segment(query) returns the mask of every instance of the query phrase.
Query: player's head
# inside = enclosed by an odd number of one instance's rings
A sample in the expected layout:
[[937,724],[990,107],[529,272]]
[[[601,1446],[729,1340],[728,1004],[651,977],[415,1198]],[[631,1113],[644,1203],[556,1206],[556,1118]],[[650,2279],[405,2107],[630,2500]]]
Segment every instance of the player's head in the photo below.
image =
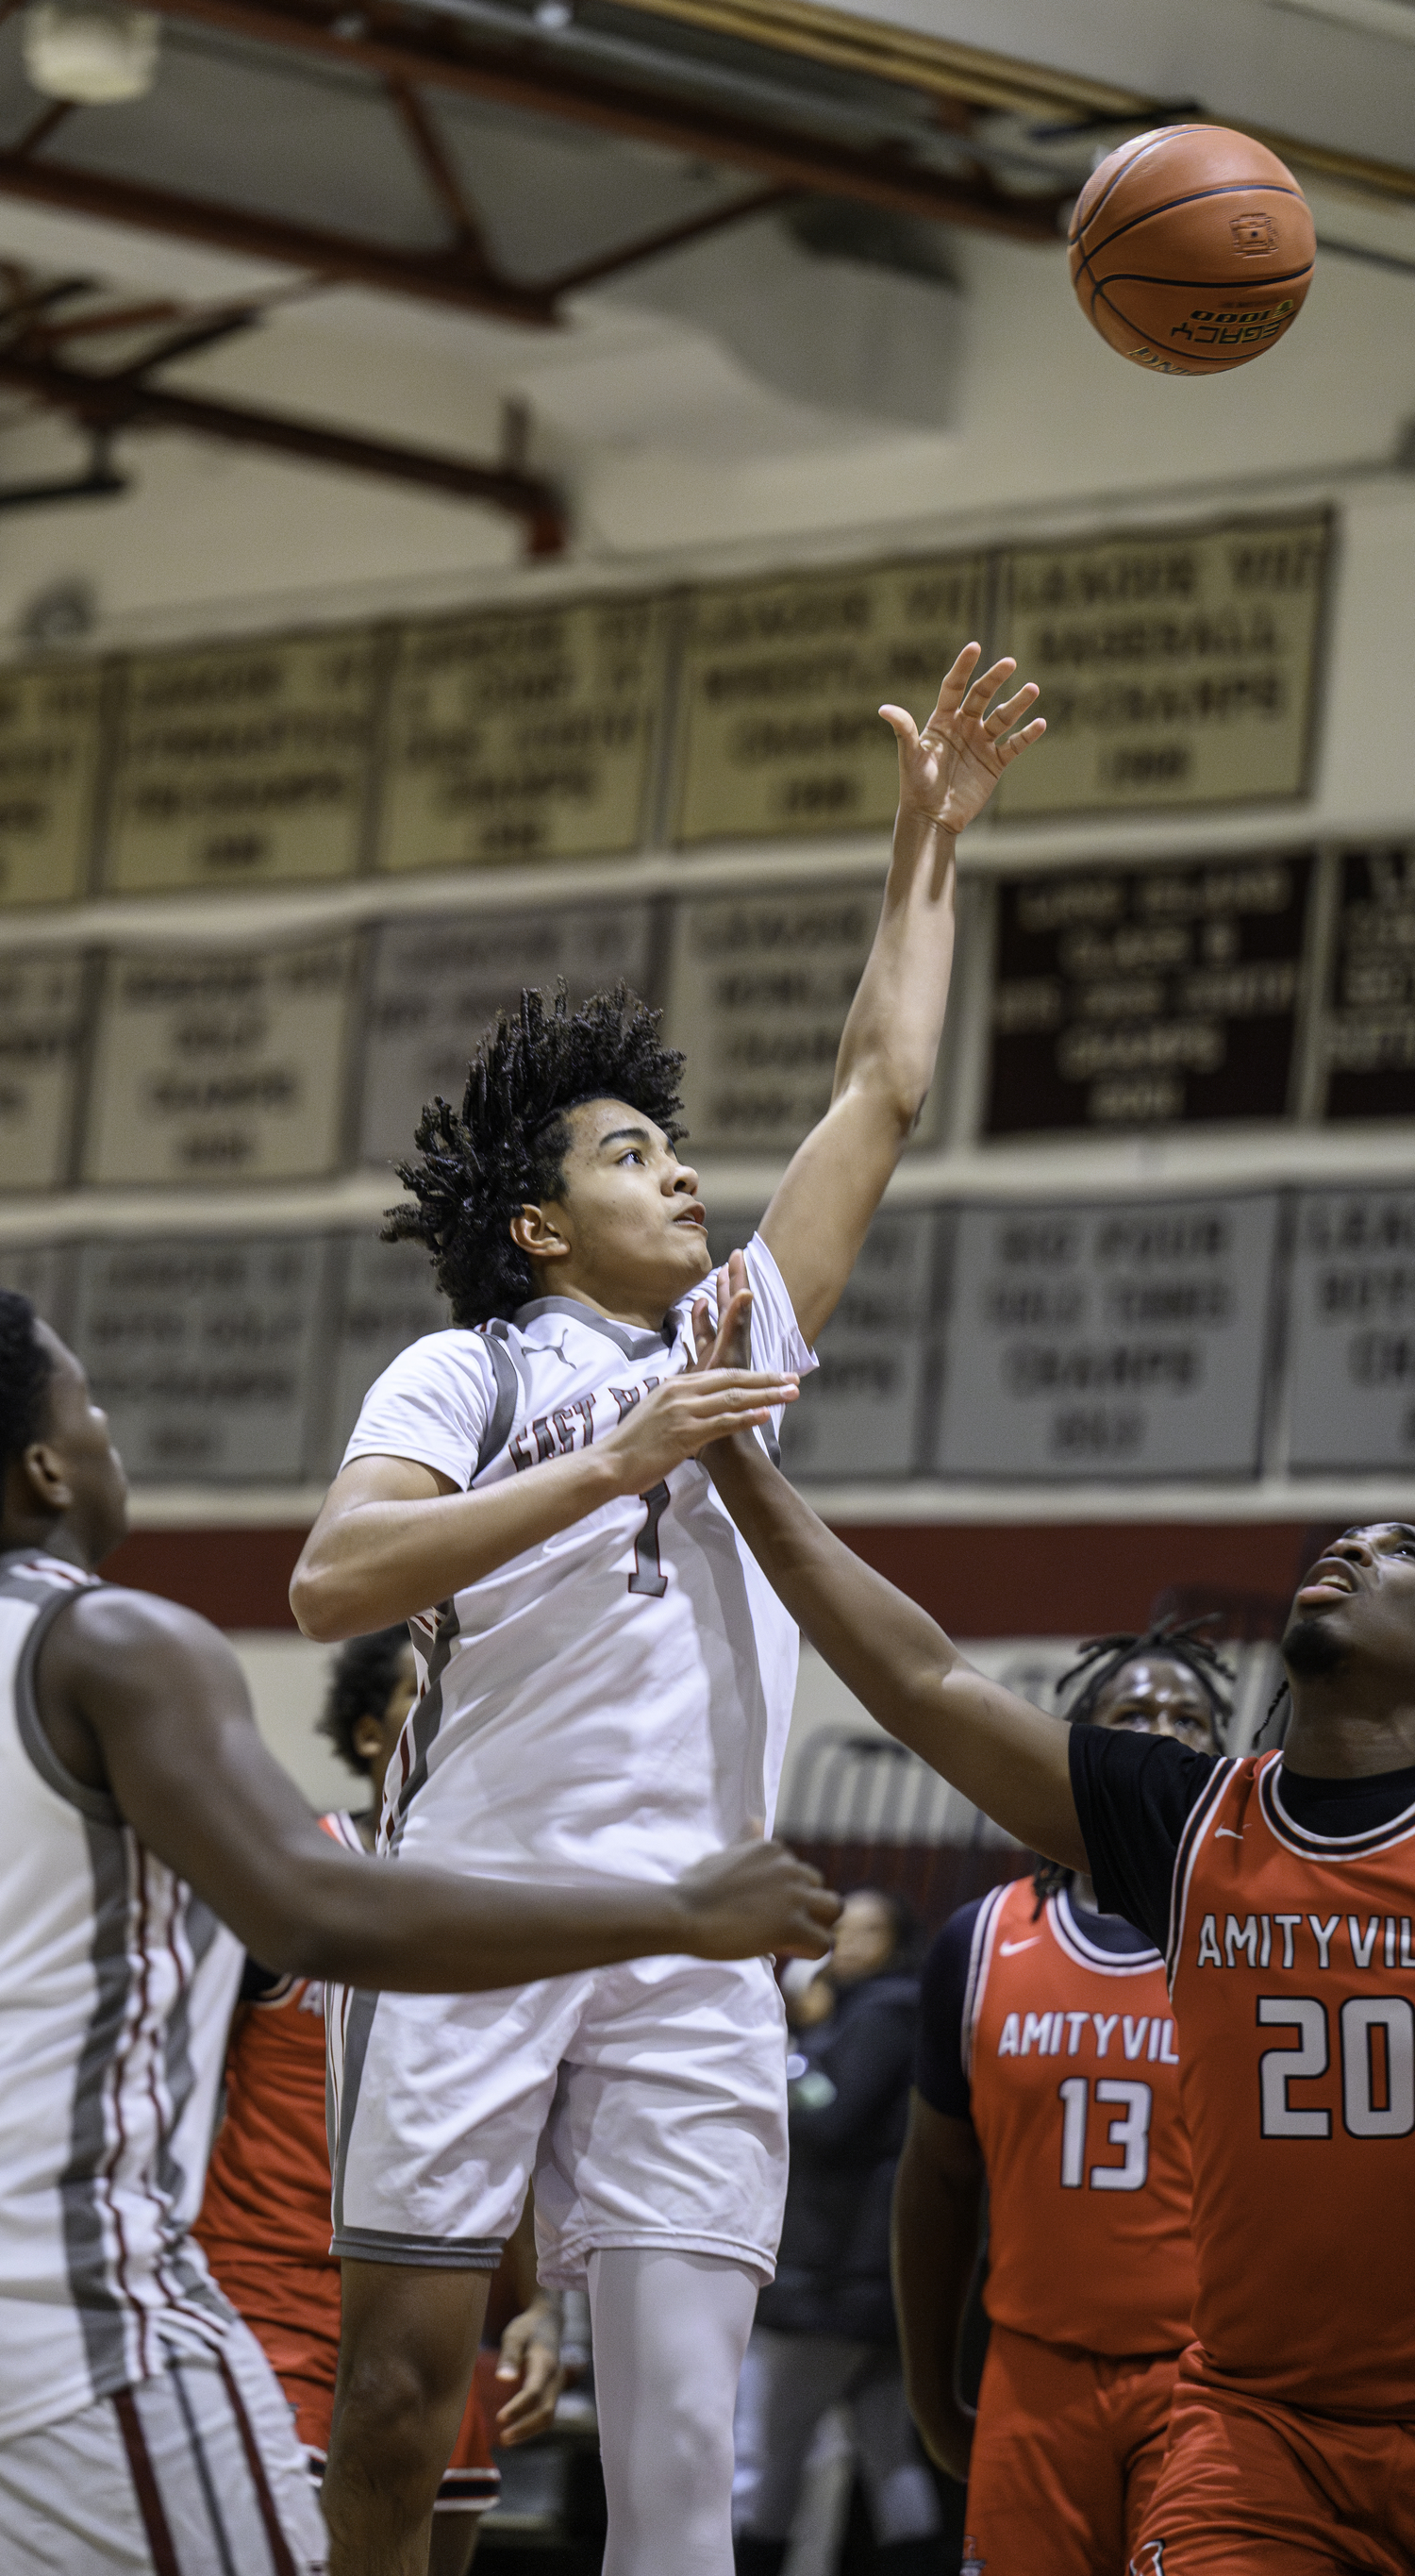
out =
[[833,1946],[827,1972],[834,1986],[852,1985],[878,1973],[908,1947],[914,1928],[911,1910],[900,1896],[871,1887],[861,1887],[847,1894],[833,1934]]
[[5,1546],[53,1546],[63,1537],[64,1550],[92,1569],[120,1541],[127,1528],[127,1484],[104,1412],[94,1403],[82,1364],[18,1292],[0,1289],[0,1475],[4,1475],[0,1542]]
[[[1124,1632],[1081,1642],[1078,1659],[1057,1685],[1057,1699],[1068,1722],[1169,1737],[1190,1749],[1210,1754],[1221,1749],[1232,1712],[1232,1672],[1202,1631],[1208,1619],[1182,1622],[1169,1616],[1142,1633]],[[1044,1860],[1033,1874],[1039,1902],[1067,1882],[1071,1873]]]
[[460,1113],[439,1099],[426,1109],[416,1132],[417,1156],[397,1169],[415,1202],[389,1211],[384,1240],[418,1239],[432,1251],[435,1276],[458,1324],[473,1325],[511,1314],[533,1297],[582,1290],[612,1310],[621,1302],[662,1313],[706,1277],[709,1263],[703,1210],[696,1197],[696,1174],[675,1155],[682,1056],[658,1041],[658,1016],[620,986],[570,1011],[563,984],[553,998],[524,991],[518,1012],[500,1015],[472,1058]]
[[336,1654],[319,1731],[351,1771],[368,1779],[371,1803],[376,1810],[381,1802],[384,1776],[417,1691],[416,1666],[407,1626],[400,1624],[348,1640]]
[[1070,1723],[1167,1736],[1197,1751],[1212,1752],[1220,1748],[1232,1710],[1232,1673],[1203,1631],[1209,1621],[1164,1618],[1142,1634],[1126,1633],[1083,1641],[1076,1664],[1062,1678],[1056,1695]]
[[1330,1544],[1308,1572],[1296,1594],[1280,1651],[1293,1688],[1359,1671],[1406,1703],[1415,1692],[1415,1525],[1383,1521],[1353,1526]]

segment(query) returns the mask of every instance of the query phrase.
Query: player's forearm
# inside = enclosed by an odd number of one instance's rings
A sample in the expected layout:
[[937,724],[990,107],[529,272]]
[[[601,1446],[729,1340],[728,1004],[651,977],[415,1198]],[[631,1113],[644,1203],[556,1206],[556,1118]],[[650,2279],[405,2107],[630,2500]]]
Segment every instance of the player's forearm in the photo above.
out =
[[980,1675],[932,1618],[834,1536],[754,1443],[733,1439],[704,1452],[706,1465],[743,1537],[806,1638],[877,1721],[1026,1846],[1075,1869],[1088,1866],[1070,1784],[1066,1729]]
[[466,1880],[412,1865],[365,1862],[330,1849],[329,1862],[311,1856],[288,1889],[255,1900],[261,1923],[233,1925],[270,1967],[372,1989],[423,1992],[479,1991],[515,1985],[662,1952],[688,1953],[696,1940],[689,1912],[673,1887],[626,1882],[591,1888],[538,1888],[500,1882]]
[[541,1464],[490,1489],[411,1500],[356,1501],[314,1530],[296,1569],[289,1595],[299,1627],[311,1639],[330,1644],[398,1622],[452,1595],[597,1509],[623,1489],[607,1450],[592,1448]]
[[832,1533],[755,1443],[731,1439],[703,1453],[706,1466],[740,1532],[784,1604],[809,1641],[883,1725],[910,1742],[914,1710],[926,1702],[931,1719],[939,1676],[963,1661],[956,1647],[931,1617],[869,1566]]
[[891,2236],[894,2295],[906,2392],[912,2414],[927,2428],[936,2424],[956,2408],[954,2389],[959,2334],[978,2249],[980,2179],[946,2179],[907,2145],[896,2175]]
[[846,1021],[837,1059],[833,1099],[853,1088],[866,1091],[897,1129],[901,1143],[907,1137],[932,1084],[951,975],[955,929],[955,837],[925,816],[902,806],[896,820],[892,859],[875,939]]

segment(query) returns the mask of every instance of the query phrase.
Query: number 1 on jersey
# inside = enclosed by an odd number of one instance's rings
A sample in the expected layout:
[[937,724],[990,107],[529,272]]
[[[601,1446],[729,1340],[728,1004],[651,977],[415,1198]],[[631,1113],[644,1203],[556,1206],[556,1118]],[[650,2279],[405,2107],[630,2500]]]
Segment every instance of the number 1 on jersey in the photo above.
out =
[[670,1498],[667,1480],[663,1480],[639,1497],[646,1507],[645,1521],[635,1540],[635,1569],[628,1579],[628,1592],[653,1597],[661,1597],[667,1590],[667,1578],[661,1569],[658,1536],[660,1522]]

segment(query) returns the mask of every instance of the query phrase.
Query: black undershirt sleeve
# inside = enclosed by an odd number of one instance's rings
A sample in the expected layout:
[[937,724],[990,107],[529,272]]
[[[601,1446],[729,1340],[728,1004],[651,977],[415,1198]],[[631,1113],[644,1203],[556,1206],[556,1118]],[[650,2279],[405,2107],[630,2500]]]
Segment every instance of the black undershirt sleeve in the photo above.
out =
[[1100,1910],[1123,1915],[1163,1953],[1167,1945],[1174,1864],[1185,1824],[1211,1776],[1218,1758],[1184,1748],[1170,1738],[1081,1724],[1072,1726],[1069,1749],[1071,1782]]
[[962,2063],[962,2031],[973,1935],[983,1898],[966,1905],[950,1917],[930,1947],[922,1973],[919,2030],[915,2076],[916,2089],[931,2108],[945,2116],[966,2121],[971,2119],[970,2087]]

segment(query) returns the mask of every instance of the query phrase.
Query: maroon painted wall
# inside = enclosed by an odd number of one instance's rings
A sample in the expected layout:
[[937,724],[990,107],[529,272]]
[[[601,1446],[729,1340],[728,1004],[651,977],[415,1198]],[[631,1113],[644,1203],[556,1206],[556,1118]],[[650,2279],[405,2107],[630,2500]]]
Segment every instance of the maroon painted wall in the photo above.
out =
[[[959,1636],[1080,1635],[1143,1625],[1158,1595],[1178,1586],[1186,1610],[1204,1605],[1191,1596],[1247,1596],[1277,1605],[1289,1597],[1315,1546],[1300,1523],[1166,1523],[1138,1519],[1124,1522],[1019,1525],[877,1524],[840,1530],[849,1544]],[[103,1571],[110,1578],[186,1602],[226,1628],[292,1629],[286,1591],[305,1532],[295,1527],[136,1532],[110,1557]]]

